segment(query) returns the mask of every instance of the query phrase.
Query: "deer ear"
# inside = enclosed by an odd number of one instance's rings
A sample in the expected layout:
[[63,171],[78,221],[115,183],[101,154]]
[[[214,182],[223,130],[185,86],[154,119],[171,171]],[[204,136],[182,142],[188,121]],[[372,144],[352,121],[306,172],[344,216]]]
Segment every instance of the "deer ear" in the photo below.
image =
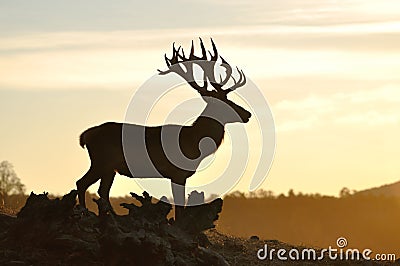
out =
[[208,102],[209,96],[204,95],[200,93],[202,99],[206,102]]
[[203,91],[198,91],[201,97],[204,98],[204,97],[208,98],[212,98],[216,96],[214,92],[215,91],[211,91],[205,90]]
[[202,99],[207,103],[210,103],[212,101],[213,97],[211,95],[207,95],[201,94]]

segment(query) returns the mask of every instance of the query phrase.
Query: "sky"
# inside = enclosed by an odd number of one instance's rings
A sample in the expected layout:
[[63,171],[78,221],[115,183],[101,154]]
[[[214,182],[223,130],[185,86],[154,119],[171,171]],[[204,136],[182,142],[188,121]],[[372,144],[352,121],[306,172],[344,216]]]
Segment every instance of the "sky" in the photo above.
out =
[[[400,139],[400,21],[398,1],[292,1],[196,1],[186,2],[177,0],[160,2],[138,1],[75,1],[49,0],[27,1],[0,1],[0,160],[8,160],[13,164],[18,175],[29,191],[63,194],[74,188],[76,181],[88,170],[89,162],[87,152],[78,145],[79,134],[89,127],[108,121],[123,121],[131,98],[137,89],[159,69],[165,67],[164,53],[170,54],[173,41],[189,50],[191,40],[202,37],[208,47],[210,36],[214,39],[221,53],[230,64],[239,66],[260,89],[268,102],[275,121],[276,147],[274,160],[269,174],[260,188],[284,194],[290,189],[307,193],[337,195],[342,187],[360,190],[400,180]],[[230,150],[222,145],[210,167],[191,178],[198,181],[203,176],[214,176]],[[124,195],[131,191],[140,191],[133,180],[117,176],[110,195]],[[250,160],[249,169],[234,189],[247,192],[255,162]],[[152,122],[162,124],[170,109],[166,107],[157,111]],[[176,105],[194,95],[183,90],[172,96]],[[245,126],[252,136],[257,133],[254,120]],[[256,137],[248,143],[253,147],[260,146]],[[196,108],[188,111],[194,116],[202,111]],[[97,191],[98,184],[91,186],[90,191]]]

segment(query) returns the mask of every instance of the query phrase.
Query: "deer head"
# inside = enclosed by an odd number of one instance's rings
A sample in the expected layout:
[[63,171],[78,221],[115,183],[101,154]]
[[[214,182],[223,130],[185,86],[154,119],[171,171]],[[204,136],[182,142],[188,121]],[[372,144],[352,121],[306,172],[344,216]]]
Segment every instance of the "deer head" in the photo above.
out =
[[[174,43],[172,57],[169,59],[165,54],[165,59],[168,69],[165,71],[158,70],[160,75],[164,75],[170,73],[175,73],[185,79],[188,84],[198,92],[207,104],[202,116],[213,118],[222,124],[238,122],[247,123],[251,117],[251,113],[227,98],[228,94],[246,83],[246,78],[242,70],[236,67],[239,77],[237,81],[232,75],[233,70],[226,60],[219,55],[216,46],[211,38],[213,52],[208,51],[210,59],[200,37],[200,43],[202,54],[200,57],[194,55],[194,46],[192,41],[191,51],[187,58],[184,52],[180,45],[176,50]],[[199,66],[203,72],[202,85],[197,83],[194,76],[194,65]],[[225,69],[225,77],[219,76],[219,81],[216,80],[215,73],[215,67],[217,63]],[[234,84],[229,87],[224,88],[231,78]],[[207,84],[211,84],[212,88],[210,91]]]

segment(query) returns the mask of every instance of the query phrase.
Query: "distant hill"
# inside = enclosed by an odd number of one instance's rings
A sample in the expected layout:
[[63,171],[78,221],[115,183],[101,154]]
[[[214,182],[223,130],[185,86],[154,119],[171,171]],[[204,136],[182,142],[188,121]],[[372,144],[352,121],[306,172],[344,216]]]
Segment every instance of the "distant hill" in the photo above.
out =
[[335,241],[342,236],[349,242],[349,248],[371,249],[374,254],[380,253],[393,254],[400,258],[399,244],[400,240],[400,228],[398,222],[400,218],[400,181],[392,184],[353,193],[349,190],[344,188],[341,197],[324,196],[317,194],[288,193],[288,195],[257,197],[246,197],[239,193],[228,195],[224,198],[224,206],[218,221],[217,229],[224,234],[245,237],[256,235],[263,239],[275,239],[296,245],[303,245],[323,248],[336,245]]
[[400,181],[390,184],[388,184],[381,186],[364,190],[354,193],[354,195],[362,195],[379,196],[383,196],[383,195],[387,196],[391,196],[400,197]]

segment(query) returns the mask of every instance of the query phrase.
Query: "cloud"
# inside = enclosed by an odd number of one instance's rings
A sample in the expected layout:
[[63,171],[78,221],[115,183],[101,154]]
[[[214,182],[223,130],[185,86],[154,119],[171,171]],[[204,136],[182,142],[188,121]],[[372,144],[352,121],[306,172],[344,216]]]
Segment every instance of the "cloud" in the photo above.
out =
[[302,118],[294,120],[290,120],[280,123],[276,126],[276,130],[279,132],[298,131],[313,129],[318,121],[317,122],[318,118],[317,116],[307,116],[306,118]]
[[[273,37],[281,41],[280,46],[286,48],[285,41],[282,37],[291,38],[297,38],[296,46],[298,45],[301,37],[305,39],[315,37],[322,39],[332,37],[331,41],[335,38],[345,38],[355,41],[363,35],[372,34],[379,34],[384,37],[390,38],[392,33],[400,33],[400,20],[370,23],[363,23],[337,24],[328,26],[272,25],[257,25],[247,26],[239,25],[234,28],[220,25],[216,27],[195,27],[190,30],[186,29],[174,29],[166,31],[157,29],[139,30],[124,30],[78,31],[38,32],[17,34],[0,36],[0,53],[34,51],[48,49],[77,49],[97,47],[124,47],[139,48],[158,47],[162,46],[163,41],[169,43],[173,41],[190,40],[198,36],[222,36],[230,41],[235,40],[236,45],[244,42],[243,38],[238,39],[238,36],[246,36],[251,38],[253,45],[261,47],[268,45],[268,42],[274,42]],[[369,37],[373,41],[375,36]]]
[[[163,52],[170,53],[172,41],[183,45],[188,51],[193,35],[192,31],[182,30],[168,31],[158,31],[72,32],[45,33],[0,37],[0,66],[2,73],[0,80],[0,89],[27,89],[92,88],[131,87],[139,84],[165,64],[163,60]],[[268,35],[268,29],[255,27],[251,28],[242,27],[234,30],[224,27],[212,29],[202,28],[196,33],[204,38],[209,47],[208,35],[214,36],[221,53],[230,63],[244,69],[249,78],[303,77],[307,78],[328,75],[332,77],[355,79],[362,77],[366,80],[379,79],[394,79],[400,75],[400,68],[396,67],[400,59],[400,49],[388,52],[383,42],[376,42],[375,50],[347,49],[346,43],[351,43],[352,37],[342,44],[342,51],[330,44],[326,46],[327,40],[320,43],[307,44],[308,37],[299,34],[297,46],[287,39],[293,37],[288,27],[287,33],[279,33],[275,36],[287,36],[268,45],[268,39],[274,40],[274,35]]]
[[221,2],[225,4],[224,9],[242,10],[240,18],[242,23],[259,24],[305,25],[322,25],[343,24],[365,22],[379,22],[398,19],[398,10],[400,6],[399,2],[395,0],[381,1],[356,0],[342,1],[315,1],[311,2],[306,0],[284,0],[280,1],[268,0],[260,0],[252,1],[250,5],[248,1],[241,0]]
[[293,111],[295,112],[307,110],[317,110],[315,109],[322,111],[332,111],[332,107],[334,103],[331,99],[326,97],[326,98],[319,97],[315,95],[312,95],[304,99],[298,101],[288,100],[283,100],[279,102],[275,105],[275,109],[279,111]]
[[400,103],[400,91],[398,85],[387,85],[375,90],[359,91],[354,92],[350,93],[340,93],[336,95],[337,98],[342,99],[348,100],[353,103],[366,103],[370,102],[379,101],[390,103]]
[[400,112],[395,113],[389,112],[381,112],[373,110],[374,111],[370,111],[363,113],[355,113],[347,115],[342,116],[335,119],[334,122],[338,124],[349,125],[366,125],[371,126],[396,125],[400,125]]
[[346,126],[350,125],[358,127],[369,126],[381,126],[400,125],[400,84],[393,84],[369,90],[359,90],[346,93],[337,93],[321,96],[313,95],[303,98],[295,100],[283,100],[275,104],[272,108],[276,118],[277,128],[277,132],[283,132],[316,129],[327,125],[334,126]]

